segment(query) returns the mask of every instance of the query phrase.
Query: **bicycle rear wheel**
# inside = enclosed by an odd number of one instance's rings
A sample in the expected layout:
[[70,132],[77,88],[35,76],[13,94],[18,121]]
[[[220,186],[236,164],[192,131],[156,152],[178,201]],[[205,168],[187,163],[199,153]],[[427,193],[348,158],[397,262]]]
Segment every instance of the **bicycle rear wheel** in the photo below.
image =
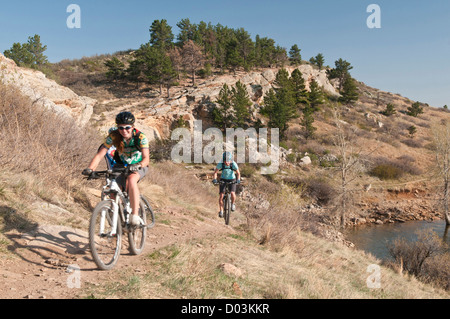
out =
[[119,259],[121,247],[122,233],[120,218],[118,216],[117,227],[113,232],[113,204],[111,200],[106,200],[99,203],[94,210],[90,220],[89,233],[89,241],[91,254],[97,266],[103,270],[109,270],[113,268]]
[[129,239],[130,251],[132,254],[137,255],[141,254],[145,246],[147,228],[145,203],[141,198],[139,208],[139,216],[142,220],[143,224],[136,226],[129,226],[128,239]]
[[224,214],[225,224],[228,225],[229,225],[230,216],[231,208],[231,200],[229,192],[228,194],[224,195],[226,196],[224,204]]

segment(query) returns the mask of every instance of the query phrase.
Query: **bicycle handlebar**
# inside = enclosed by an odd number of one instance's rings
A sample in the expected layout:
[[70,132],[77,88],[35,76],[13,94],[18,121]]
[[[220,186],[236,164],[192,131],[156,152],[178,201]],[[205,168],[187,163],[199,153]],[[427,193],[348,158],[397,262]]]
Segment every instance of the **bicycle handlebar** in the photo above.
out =
[[130,171],[129,167],[124,167],[126,168],[114,168],[113,170],[97,171],[93,171],[90,175],[86,177],[87,179],[88,180],[99,179],[106,176],[107,177],[111,176],[111,175],[116,177],[123,173],[126,175],[130,173]]

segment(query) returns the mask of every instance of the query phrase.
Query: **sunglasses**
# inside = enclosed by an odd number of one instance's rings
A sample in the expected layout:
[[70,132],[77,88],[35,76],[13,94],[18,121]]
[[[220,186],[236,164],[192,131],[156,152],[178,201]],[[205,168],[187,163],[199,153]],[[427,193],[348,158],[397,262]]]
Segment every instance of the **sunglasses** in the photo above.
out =
[[118,129],[121,130],[129,130],[133,127],[131,126],[127,126],[123,127],[119,126]]

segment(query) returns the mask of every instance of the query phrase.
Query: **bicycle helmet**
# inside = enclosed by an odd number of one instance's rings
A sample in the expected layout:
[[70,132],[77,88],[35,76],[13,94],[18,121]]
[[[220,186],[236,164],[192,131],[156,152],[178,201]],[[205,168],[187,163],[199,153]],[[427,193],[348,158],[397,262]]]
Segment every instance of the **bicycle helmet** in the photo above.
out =
[[133,114],[129,112],[125,111],[120,113],[116,116],[116,124],[126,124],[133,125],[135,122],[135,118]]
[[224,162],[228,162],[232,161],[232,156],[231,152],[224,152],[223,155],[223,160]]

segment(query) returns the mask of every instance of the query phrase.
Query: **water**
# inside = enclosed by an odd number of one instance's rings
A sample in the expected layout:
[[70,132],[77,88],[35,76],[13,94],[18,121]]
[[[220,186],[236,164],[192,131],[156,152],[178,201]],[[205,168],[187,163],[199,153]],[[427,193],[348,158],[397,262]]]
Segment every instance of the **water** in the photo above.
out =
[[[391,258],[388,251],[387,245],[396,239],[402,237],[409,241],[417,239],[417,231],[428,229],[430,229],[437,233],[440,238],[444,238],[446,225],[444,220],[440,220],[436,221],[413,221],[402,223],[398,223],[378,225],[362,226],[347,230],[346,235],[347,239],[355,244],[356,248],[363,250],[370,253],[380,259],[387,259]],[[448,230],[449,234],[445,238],[446,243],[450,245],[450,230]]]

